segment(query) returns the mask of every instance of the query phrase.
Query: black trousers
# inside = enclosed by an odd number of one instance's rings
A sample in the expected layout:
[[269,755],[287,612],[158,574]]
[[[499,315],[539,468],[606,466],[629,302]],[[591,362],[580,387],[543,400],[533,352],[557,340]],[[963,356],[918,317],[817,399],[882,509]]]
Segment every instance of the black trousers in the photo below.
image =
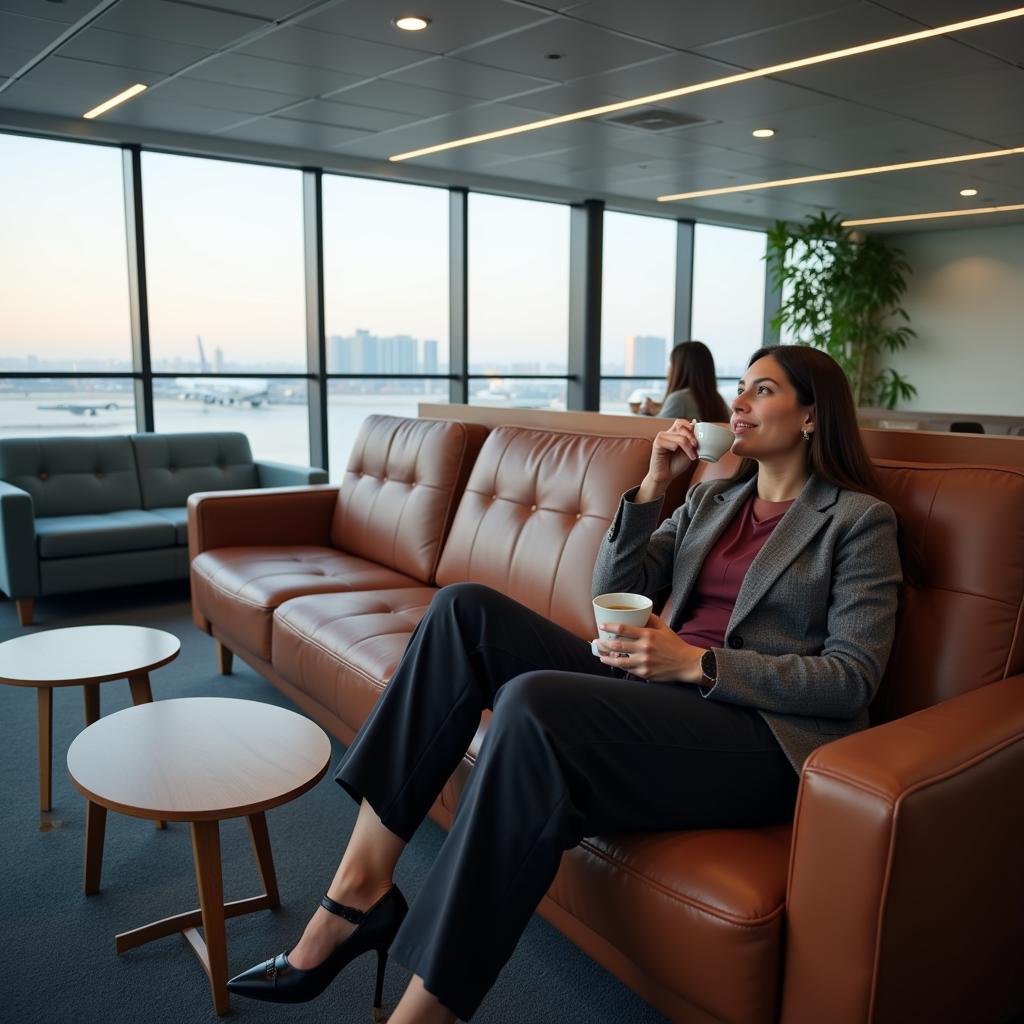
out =
[[629,830],[663,830],[776,824],[792,816],[798,778],[768,727],[754,710],[704,699],[693,686],[647,683],[601,663],[583,640],[495,590],[474,584],[458,584],[441,589],[412,637],[395,674],[341,762],[336,779],[356,800],[366,799],[388,829],[408,841],[468,748],[485,707],[495,712],[460,800],[452,827],[391,948],[392,957],[423,978],[426,989],[463,1020],[469,1020],[511,954],[532,913],[555,876],[562,853],[590,835]]

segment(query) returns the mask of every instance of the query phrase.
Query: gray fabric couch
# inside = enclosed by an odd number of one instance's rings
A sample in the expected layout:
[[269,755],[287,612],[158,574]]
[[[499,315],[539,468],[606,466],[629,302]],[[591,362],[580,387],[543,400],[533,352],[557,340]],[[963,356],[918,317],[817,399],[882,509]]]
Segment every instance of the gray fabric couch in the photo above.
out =
[[254,461],[247,437],[243,433],[213,432],[86,437],[0,438],[0,590],[16,601],[22,626],[31,623],[34,597],[189,576],[186,499],[194,492],[327,483],[327,474],[320,469]]

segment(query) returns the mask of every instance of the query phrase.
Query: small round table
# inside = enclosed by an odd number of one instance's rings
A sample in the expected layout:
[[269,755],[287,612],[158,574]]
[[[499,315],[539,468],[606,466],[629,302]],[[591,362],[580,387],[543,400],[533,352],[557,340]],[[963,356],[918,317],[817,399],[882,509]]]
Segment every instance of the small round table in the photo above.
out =
[[85,722],[88,727],[100,718],[100,683],[128,678],[133,704],[150,703],[152,699],[148,673],[172,661],[180,651],[179,638],[162,630],[128,625],[92,625],[48,630],[19,637],[0,643],[0,683],[37,688],[41,827],[45,831],[55,824],[47,818],[52,802],[52,687],[83,685]]
[[[115,948],[118,954],[180,930],[198,956],[210,980],[214,1009],[221,1015],[229,1009],[225,919],[280,905],[265,812],[306,792],[324,776],[331,759],[330,740],[320,727],[295,712],[258,702],[228,698],[197,697],[166,700],[125,709],[93,723],[72,742],[67,755],[71,780],[87,800],[84,887],[87,896],[99,891],[107,809],[141,818],[190,822],[200,908],[116,935]],[[218,821],[246,815],[264,894],[224,905]]]

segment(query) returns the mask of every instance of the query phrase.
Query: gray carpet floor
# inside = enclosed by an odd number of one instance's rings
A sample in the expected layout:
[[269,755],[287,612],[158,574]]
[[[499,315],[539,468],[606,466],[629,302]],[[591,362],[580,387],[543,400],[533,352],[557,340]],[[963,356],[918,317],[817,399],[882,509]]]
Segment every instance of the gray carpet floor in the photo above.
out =
[[[119,956],[114,951],[114,934],[197,906],[189,829],[180,823],[158,832],[151,823],[111,813],[108,817],[101,893],[87,898],[82,893],[83,801],[66,776],[66,751],[84,723],[81,687],[54,690],[53,816],[61,825],[41,832],[38,807],[36,699],[33,689],[0,685],[0,771],[5,797],[0,818],[0,910],[6,966],[0,974],[0,1020],[6,1024],[131,1022],[169,1024],[216,1021],[206,977],[184,939],[174,935]],[[310,793],[267,814],[283,907],[227,921],[229,971],[233,974],[295,942],[333,872],[355,819],[355,806],[328,774]],[[473,1020],[482,1024],[657,1024],[666,1020],[536,915],[505,970]],[[39,600],[33,630],[106,622],[154,626],[176,634],[183,644],[179,658],[150,676],[154,697],[229,696],[291,707],[286,699],[243,663],[227,679],[217,674],[213,641],[193,626],[184,582]],[[241,1022],[368,1024],[376,958],[367,955],[349,967],[318,1001],[296,1006],[274,1006],[233,998],[230,1017]],[[226,900],[239,899],[261,891],[243,818],[221,825],[222,859]],[[399,863],[397,880],[409,900],[413,899],[446,834],[429,819],[420,829]],[[130,705],[127,681],[102,684],[102,713],[107,714]],[[0,601],[0,641],[22,634],[12,601]],[[393,1008],[408,977],[399,965],[389,965],[385,1002]]]

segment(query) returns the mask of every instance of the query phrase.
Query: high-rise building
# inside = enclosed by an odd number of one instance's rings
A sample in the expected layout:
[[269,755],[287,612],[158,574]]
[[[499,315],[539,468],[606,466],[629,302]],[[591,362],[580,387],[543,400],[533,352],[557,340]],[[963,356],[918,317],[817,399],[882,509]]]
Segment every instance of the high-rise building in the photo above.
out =
[[626,376],[663,377],[666,372],[666,339],[658,336],[631,336],[626,343],[626,359],[625,372]]
[[380,339],[374,339],[378,344],[380,369],[375,372],[399,374],[415,374],[417,370],[417,340],[409,335],[401,335]]
[[423,341],[423,349],[422,372],[426,374],[434,374],[438,373],[438,343],[436,340],[428,339]]

